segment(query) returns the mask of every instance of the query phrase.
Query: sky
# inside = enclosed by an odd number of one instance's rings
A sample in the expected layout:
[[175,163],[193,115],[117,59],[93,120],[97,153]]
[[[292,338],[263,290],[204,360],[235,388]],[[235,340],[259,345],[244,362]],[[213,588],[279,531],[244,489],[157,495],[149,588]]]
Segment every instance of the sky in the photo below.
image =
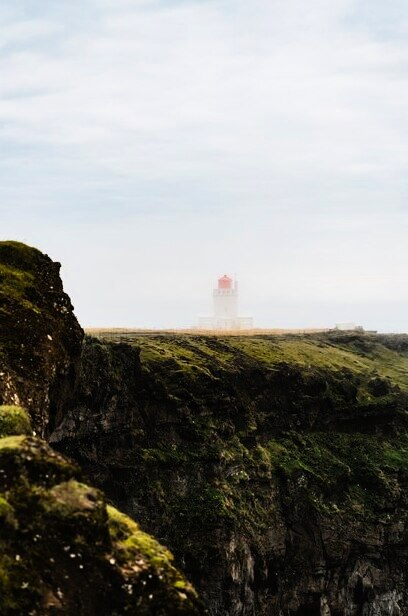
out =
[[239,279],[241,313],[253,315],[256,326],[276,328],[331,327],[337,322],[351,321],[379,331],[408,331],[408,248],[408,6],[401,0],[313,0],[124,0],[3,0],[0,6],[0,239],[16,239],[37,247],[62,263],[61,274],[82,326],[185,327],[195,325],[199,314],[211,314],[211,292],[217,278],[225,272]]

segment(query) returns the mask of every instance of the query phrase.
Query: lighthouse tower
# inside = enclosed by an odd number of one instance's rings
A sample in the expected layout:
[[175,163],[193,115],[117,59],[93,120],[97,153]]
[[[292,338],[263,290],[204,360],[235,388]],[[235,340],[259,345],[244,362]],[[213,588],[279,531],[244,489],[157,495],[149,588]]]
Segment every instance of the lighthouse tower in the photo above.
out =
[[225,274],[218,279],[217,286],[213,290],[213,316],[204,316],[199,318],[199,327],[203,329],[225,330],[246,329],[251,329],[253,325],[252,317],[246,317],[238,316],[238,283]]
[[226,275],[225,275],[218,279],[218,285],[213,291],[213,306],[214,318],[220,321],[220,323],[225,321],[224,327],[226,327],[226,322],[232,319],[236,319],[238,315],[238,294],[237,283],[234,284],[233,280]]

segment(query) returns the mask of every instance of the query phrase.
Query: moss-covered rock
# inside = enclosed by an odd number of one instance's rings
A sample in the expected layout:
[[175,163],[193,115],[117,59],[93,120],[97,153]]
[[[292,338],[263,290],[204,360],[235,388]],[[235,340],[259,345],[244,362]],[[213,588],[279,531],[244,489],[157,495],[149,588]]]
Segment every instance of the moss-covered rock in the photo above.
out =
[[44,442],[32,437],[14,436],[0,439],[0,613],[5,616],[39,615],[44,616],[57,614],[92,616],[135,614],[150,616],[170,615],[197,616],[203,612],[195,592],[189,583],[174,567],[171,554],[150,536],[140,530],[137,524],[106,503],[101,492],[83,483],[79,467],[52,450]]
[[19,242],[3,241],[0,245],[0,404],[22,405],[27,409],[32,419],[33,428],[42,435],[62,417],[72,397],[80,356],[83,333],[74,315],[70,299],[64,292],[59,274],[60,264],[52,261],[48,256],[33,248]]
[[23,434],[31,434],[32,431],[30,418],[26,410],[18,406],[0,405],[0,437]]
[[[36,433],[45,434],[61,421],[73,397],[81,351],[82,331],[73,315],[71,302],[64,292],[59,274],[60,265],[34,248],[15,242],[0,242],[0,614],[6,616],[65,614],[79,616],[137,614],[143,616],[178,615],[191,616],[204,613],[193,588],[173,565],[171,554],[150,536],[140,530],[136,523],[106,504],[102,493],[84,483],[78,466],[49,448],[45,442],[29,436]],[[28,414],[19,404],[26,406]]]

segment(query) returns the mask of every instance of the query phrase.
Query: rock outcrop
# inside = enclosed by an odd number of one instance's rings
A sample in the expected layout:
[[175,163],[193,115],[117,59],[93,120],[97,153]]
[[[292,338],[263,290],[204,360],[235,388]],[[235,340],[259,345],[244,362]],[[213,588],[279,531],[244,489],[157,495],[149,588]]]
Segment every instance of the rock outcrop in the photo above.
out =
[[[31,436],[15,435],[0,438],[0,615],[5,616],[54,616],[58,614],[81,616],[107,616],[131,614],[146,616],[199,616],[202,612],[196,593],[188,582],[173,566],[171,554],[151,537],[140,530],[137,524],[111,506],[107,505],[101,492],[83,483],[82,473],[76,464],[53,451],[45,442]],[[14,434],[22,428],[23,410],[0,407],[0,416],[9,420],[0,424]],[[27,416],[23,427],[30,425]]]
[[407,577],[408,441],[407,437],[408,337],[327,334],[314,336],[260,337],[139,336],[130,344],[114,344],[92,339],[85,340],[81,376],[75,405],[51,436],[52,445],[76,458],[89,477],[120,507],[172,548],[177,561],[206,599],[212,615],[245,616],[380,616],[408,614]]
[[45,435],[55,424],[60,422],[72,400],[80,358],[83,332],[74,315],[70,299],[64,292],[59,272],[61,266],[36,249],[17,242],[0,242],[0,404],[20,404],[28,410],[32,419],[34,428],[38,434]]
[[[34,434],[46,434],[62,421],[74,402],[83,333],[74,316],[69,298],[64,294],[59,276],[59,266],[37,250],[15,242],[0,242],[0,591],[0,615],[5,616],[121,616],[127,614],[146,616],[201,616],[205,611],[192,586],[174,566],[170,552],[142,530],[135,522],[109,504],[99,490],[86,484],[78,465],[53,450]],[[26,406],[29,413],[16,403]]]

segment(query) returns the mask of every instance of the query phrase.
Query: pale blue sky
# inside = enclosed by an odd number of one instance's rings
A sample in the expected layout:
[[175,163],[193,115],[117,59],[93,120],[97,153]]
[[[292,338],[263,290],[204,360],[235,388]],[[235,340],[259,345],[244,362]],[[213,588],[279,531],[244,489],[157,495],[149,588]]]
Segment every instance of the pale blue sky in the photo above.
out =
[[212,283],[219,274],[236,272],[240,281],[242,312],[252,313],[261,327],[326,327],[340,321],[353,321],[385,331],[408,331],[407,245],[408,9],[402,1],[317,0],[307,4],[303,0],[207,1],[111,0],[51,1],[5,0],[0,7],[0,212],[1,238],[26,240],[62,262],[64,280],[82,324],[150,327],[194,325],[198,314],[209,312]]

